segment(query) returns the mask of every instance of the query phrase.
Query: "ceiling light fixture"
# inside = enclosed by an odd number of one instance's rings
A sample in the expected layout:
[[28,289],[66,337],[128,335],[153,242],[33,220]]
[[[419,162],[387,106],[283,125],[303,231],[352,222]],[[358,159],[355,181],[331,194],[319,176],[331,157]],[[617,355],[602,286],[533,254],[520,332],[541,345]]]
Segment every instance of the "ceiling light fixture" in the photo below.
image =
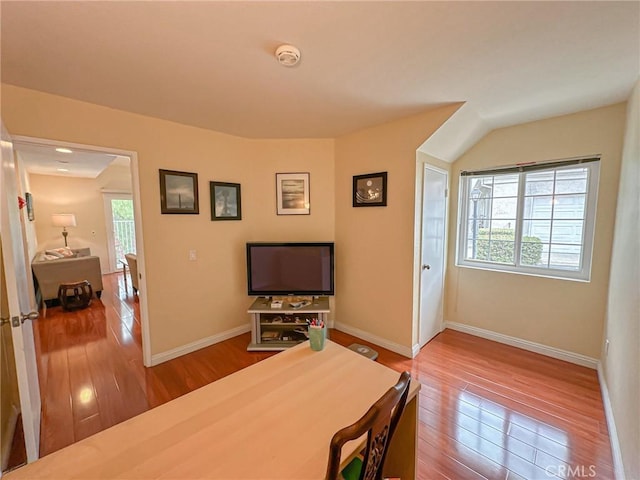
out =
[[73,153],[73,151],[67,148],[56,148],[55,151],[61,153]]
[[62,168],[57,168],[57,171],[64,172],[68,172],[69,170],[70,169]]
[[279,63],[284,66],[291,67],[296,65],[299,61],[301,55],[299,49],[291,45],[286,44],[278,47],[275,52],[275,55]]

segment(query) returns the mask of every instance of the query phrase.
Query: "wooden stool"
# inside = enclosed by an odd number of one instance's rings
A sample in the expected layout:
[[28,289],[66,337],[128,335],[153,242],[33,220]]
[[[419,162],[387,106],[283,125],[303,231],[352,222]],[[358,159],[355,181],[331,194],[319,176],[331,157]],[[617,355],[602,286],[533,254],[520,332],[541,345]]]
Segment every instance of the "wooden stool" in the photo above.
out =
[[72,310],[85,308],[89,306],[93,292],[91,285],[87,280],[73,283],[64,283],[59,285],[58,294],[58,298],[64,310]]

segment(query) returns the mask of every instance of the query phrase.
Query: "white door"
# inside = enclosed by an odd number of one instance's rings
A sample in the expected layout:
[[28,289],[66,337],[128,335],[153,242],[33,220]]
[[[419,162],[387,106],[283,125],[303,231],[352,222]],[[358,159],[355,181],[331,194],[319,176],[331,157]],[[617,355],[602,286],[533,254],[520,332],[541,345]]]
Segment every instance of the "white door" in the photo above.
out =
[[39,443],[41,407],[32,323],[27,317],[37,318],[37,312],[31,312],[33,300],[29,293],[24,248],[24,241],[19,214],[17,181],[13,148],[10,136],[2,123],[1,128],[1,139],[2,167],[0,171],[0,184],[2,188],[0,195],[0,238],[5,269],[5,276],[9,313],[12,325],[11,329],[14,348],[16,369],[25,442],[28,463],[37,460],[39,452]]
[[421,347],[441,331],[443,318],[445,253],[447,193],[448,176],[446,172],[430,166],[425,166],[423,181],[422,240],[421,270],[420,285],[420,316],[419,343]]

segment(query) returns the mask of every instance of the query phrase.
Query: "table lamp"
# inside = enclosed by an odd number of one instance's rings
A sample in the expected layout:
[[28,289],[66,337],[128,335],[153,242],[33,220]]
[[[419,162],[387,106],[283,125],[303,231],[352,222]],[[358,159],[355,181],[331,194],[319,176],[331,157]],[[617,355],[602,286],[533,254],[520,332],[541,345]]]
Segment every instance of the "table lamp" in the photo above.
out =
[[52,214],[52,224],[57,227],[63,227],[62,235],[64,236],[65,247],[67,247],[67,240],[68,232],[66,231],[66,227],[76,227],[76,219],[74,214]]

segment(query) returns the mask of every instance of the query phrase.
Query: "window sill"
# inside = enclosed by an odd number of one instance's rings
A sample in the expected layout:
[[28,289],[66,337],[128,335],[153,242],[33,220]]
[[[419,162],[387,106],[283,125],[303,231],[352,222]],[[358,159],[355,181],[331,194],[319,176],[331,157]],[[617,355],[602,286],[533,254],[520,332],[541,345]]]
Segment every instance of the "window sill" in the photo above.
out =
[[562,280],[583,283],[590,283],[590,276],[587,278],[562,276],[564,275],[554,274],[558,271],[551,271],[547,273],[543,273],[528,271],[519,271],[506,268],[501,268],[495,264],[482,265],[463,263],[456,261],[455,265],[456,267],[495,272],[499,273],[512,274],[542,278],[554,280]]

